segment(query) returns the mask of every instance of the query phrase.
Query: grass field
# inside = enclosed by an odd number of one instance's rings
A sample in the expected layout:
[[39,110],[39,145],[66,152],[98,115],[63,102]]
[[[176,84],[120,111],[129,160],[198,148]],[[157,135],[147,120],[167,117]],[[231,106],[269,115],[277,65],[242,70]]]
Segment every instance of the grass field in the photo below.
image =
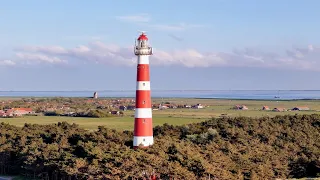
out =
[[[3,122],[18,126],[22,126],[26,123],[37,124],[50,124],[65,121],[69,123],[75,123],[86,129],[93,130],[97,129],[98,126],[105,126],[113,129],[124,130],[128,130],[133,129],[134,118],[129,116],[120,117],[98,118],[92,118],[70,117],[60,117],[40,116],[28,116],[30,117],[14,118],[0,119],[0,122]],[[184,118],[178,118],[170,117],[163,115],[155,115],[153,119],[153,126],[160,125],[166,123],[174,125],[186,124],[188,123],[199,122],[205,119],[196,119],[188,117]]]
[[[251,117],[270,116],[289,114],[307,114],[320,113],[320,101],[313,100],[289,101],[269,101],[247,100],[228,100],[206,99],[189,99],[171,98],[169,99],[152,99],[156,103],[161,101],[182,104],[195,104],[200,103],[209,106],[203,109],[170,109],[153,111],[153,122],[154,126],[166,123],[174,125],[178,125],[185,124],[207,120],[213,117],[219,117],[222,113],[232,117],[237,116],[247,116]],[[1,118],[0,122],[3,122],[18,126],[22,126],[26,123],[37,124],[50,124],[65,121],[69,123],[75,123],[88,130],[95,130],[99,125],[120,130],[129,130],[133,129],[133,125],[134,117],[133,118],[134,111],[126,111],[124,117],[94,118],[68,117],[59,117],[39,116],[31,117],[33,116],[18,118]],[[261,110],[262,106],[268,106],[272,109],[278,107],[289,109],[298,106],[308,106],[312,111],[293,111],[281,112],[263,111]],[[236,110],[230,109],[235,105],[246,105],[250,110]]]

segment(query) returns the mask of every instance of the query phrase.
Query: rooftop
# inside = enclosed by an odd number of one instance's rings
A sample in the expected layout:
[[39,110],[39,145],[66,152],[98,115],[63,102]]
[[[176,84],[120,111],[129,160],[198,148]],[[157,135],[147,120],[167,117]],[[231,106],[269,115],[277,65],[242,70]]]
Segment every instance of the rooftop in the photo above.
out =
[[138,40],[148,40],[147,36],[143,33],[138,37]]

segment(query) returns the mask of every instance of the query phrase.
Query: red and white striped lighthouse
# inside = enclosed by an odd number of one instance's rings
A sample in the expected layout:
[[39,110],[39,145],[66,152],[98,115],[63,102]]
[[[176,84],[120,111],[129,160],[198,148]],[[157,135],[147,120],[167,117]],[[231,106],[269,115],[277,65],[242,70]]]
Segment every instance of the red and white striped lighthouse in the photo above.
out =
[[153,136],[152,114],[152,110],[150,82],[149,61],[149,56],[152,55],[152,47],[148,43],[148,39],[145,33],[143,31],[136,41],[134,49],[134,54],[138,57],[137,68],[136,96],[135,116],[134,127],[134,132],[133,145],[136,149],[138,146],[147,147],[154,143]]

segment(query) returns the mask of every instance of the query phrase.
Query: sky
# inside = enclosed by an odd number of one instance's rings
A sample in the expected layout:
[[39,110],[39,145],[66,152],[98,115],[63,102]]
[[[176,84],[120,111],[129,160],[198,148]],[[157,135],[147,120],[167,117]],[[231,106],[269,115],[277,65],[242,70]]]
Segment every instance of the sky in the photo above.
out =
[[201,0],[195,1],[187,0],[135,1],[119,0],[115,1],[101,0],[90,1],[68,0],[45,1],[41,0],[0,0],[0,86],[0,90],[28,91],[117,90],[134,90],[136,86],[136,68],[137,58],[133,52],[134,41],[139,35],[139,31],[146,31],[151,45],[154,49],[154,53],[150,58],[151,89],[156,90],[320,90],[320,26],[318,22],[320,1],[316,0]]

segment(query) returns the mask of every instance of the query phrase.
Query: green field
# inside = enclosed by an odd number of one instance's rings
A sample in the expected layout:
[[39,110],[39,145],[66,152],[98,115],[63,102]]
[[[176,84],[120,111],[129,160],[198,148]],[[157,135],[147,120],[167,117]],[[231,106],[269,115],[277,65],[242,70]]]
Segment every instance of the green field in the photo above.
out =
[[[204,121],[213,117],[218,117],[224,114],[231,117],[238,116],[260,117],[261,116],[271,116],[289,114],[307,114],[320,113],[320,101],[316,100],[292,101],[268,101],[246,100],[228,100],[206,99],[189,99],[172,98],[168,99],[152,99],[156,103],[161,101],[180,104],[195,104],[200,103],[209,107],[202,109],[177,109],[157,110],[153,111],[153,122],[154,126],[166,123],[174,125],[188,124],[189,123]],[[32,116],[17,118],[0,118],[0,122],[3,122],[18,126],[22,126],[26,123],[37,124],[50,124],[65,121],[69,123],[75,123],[80,125],[80,127],[90,130],[95,130],[99,126],[104,126],[115,129],[122,130],[129,130],[133,129],[133,125],[134,117],[133,118],[134,111],[125,111],[125,117],[93,118],[67,117]],[[306,106],[310,108],[310,111],[291,111],[281,112],[263,111],[261,110],[262,106],[268,106],[272,109],[278,107],[289,109],[298,106]],[[250,109],[246,110],[236,110],[230,109],[235,105],[245,105]]]
[[[0,122],[3,122],[18,126],[22,126],[26,123],[37,124],[50,124],[65,121],[69,123],[75,123],[80,125],[80,127],[91,130],[95,130],[99,126],[105,126],[113,129],[124,130],[129,130],[133,129],[134,118],[129,116],[120,117],[98,118],[93,118],[71,117],[60,117],[40,116],[16,118],[8,118],[0,119]],[[164,115],[154,115],[153,122],[154,126],[161,125],[165,123],[176,125],[184,124],[202,121],[204,119],[197,119],[188,117],[184,118],[169,117]]]

